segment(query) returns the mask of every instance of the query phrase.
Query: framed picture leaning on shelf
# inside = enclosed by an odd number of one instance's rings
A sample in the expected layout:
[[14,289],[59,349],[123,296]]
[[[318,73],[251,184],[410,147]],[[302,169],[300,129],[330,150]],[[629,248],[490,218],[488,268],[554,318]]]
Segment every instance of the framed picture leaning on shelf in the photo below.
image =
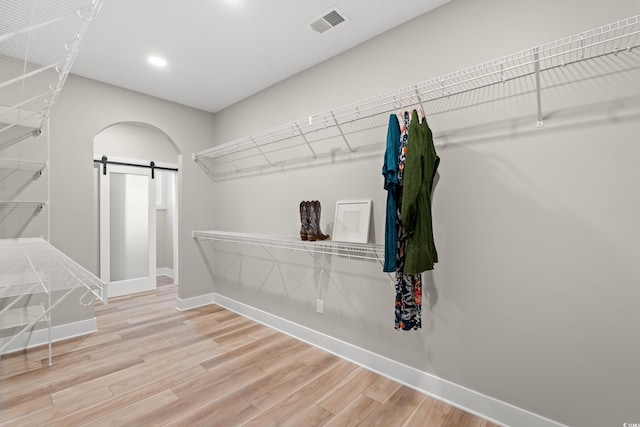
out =
[[350,201],[337,201],[336,207],[332,240],[353,243],[368,243],[372,200],[352,200]]

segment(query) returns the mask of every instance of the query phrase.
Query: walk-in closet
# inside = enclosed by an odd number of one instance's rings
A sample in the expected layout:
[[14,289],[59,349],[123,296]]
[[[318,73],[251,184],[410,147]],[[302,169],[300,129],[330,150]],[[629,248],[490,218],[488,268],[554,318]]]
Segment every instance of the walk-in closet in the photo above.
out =
[[317,426],[640,426],[638,355],[639,256],[640,178],[640,4],[636,0],[592,1],[429,0],[316,2],[235,0],[184,3],[145,0],[0,0],[0,425]]

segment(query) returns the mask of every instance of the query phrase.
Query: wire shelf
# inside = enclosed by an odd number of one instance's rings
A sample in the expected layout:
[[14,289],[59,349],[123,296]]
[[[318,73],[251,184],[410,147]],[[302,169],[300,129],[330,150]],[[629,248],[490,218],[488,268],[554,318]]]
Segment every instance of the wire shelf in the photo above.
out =
[[[0,139],[0,150],[41,134],[80,49],[83,39],[100,9],[103,0],[1,0],[0,5]],[[0,341],[0,355],[41,321],[49,325],[49,362],[51,366],[51,319],[49,313],[77,288],[87,288],[79,302],[84,305],[92,304],[96,297],[104,302],[104,284],[96,277],[42,239],[18,239],[34,217],[44,208],[46,202],[15,201],[16,196],[34,180],[40,176],[47,164],[0,158],[0,239],[0,266],[0,325],[13,325],[20,328],[7,339]],[[30,296],[45,293],[47,302],[42,307],[32,306]],[[51,301],[55,291],[55,302]]]
[[194,154],[192,159],[214,180],[218,180],[307,166],[325,162],[348,159],[355,155],[369,155],[383,150],[385,133],[389,114],[400,110],[421,107],[429,116],[444,111],[446,107],[443,103],[434,101],[447,99],[493,85],[501,84],[517,79],[526,79],[536,86],[538,97],[538,126],[542,126],[542,114],[540,106],[540,74],[575,63],[610,56],[617,56],[629,52],[640,44],[640,15],[607,25],[442,76],[289,123],[228,142]]
[[3,71],[0,81],[0,148],[7,141],[13,140],[17,137],[8,135],[17,128],[40,129],[47,120],[74,62],[84,37],[101,6],[103,0],[70,0],[48,1],[24,0],[8,0],[0,2],[0,65]]
[[330,240],[311,242],[284,236],[266,235],[219,231],[193,231],[193,237],[197,239],[206,239],[214,241],[251,245],[264,247],[307,252],[312,253],[342,256],[350,258],[373,260],[379,261],[384,258],[384,246],[375,243],[363,244],[332,241]]
[[[92,304],[95,298],[105,302],[105,285],[101,280],[41,238],[23,238],[19,239],[0,239],[0,298],[4,301],[0,314],[0,325],[9,325],[20,330],[4,340],[0,340],[0,355],[9,349],[12,344],[37,324],[45,322],[49,324],[49,337],[51,332],[50,314],[60,303],[76,289],[85,287],[86,291],[80,298],[79,302],[84,305]],[[35,294],[45,294],[49,297],[38,306],[29,305],[30,296]],[[52,364],[51,342],[49,338],[49,364]],[[62,292],[53,303],[52,300],[53,292]],[[91,297],[91,301],[85,303],[87,294]],[[23,296],[29,298],[24,306]]]
[[12,200],[25,188],[32,182],[41,176],[43,171],[46,167],[46,163],[40,162],[34,162],[21,160],[0,158],[0,200]]
[[96,297],[102,300],[102,292],[104,285],[101,280],[72,260],[63,253],[41,238],[23,238],[19,239],[0,239],[0,297],[17,296],[27,290],[33,293],[40,292],[50,292],[73,289],[82,286],[95,293]]
[[15,238],[19,237],[29,224],[46,206],[46,202],[40,201],[0,201],[0,239]]

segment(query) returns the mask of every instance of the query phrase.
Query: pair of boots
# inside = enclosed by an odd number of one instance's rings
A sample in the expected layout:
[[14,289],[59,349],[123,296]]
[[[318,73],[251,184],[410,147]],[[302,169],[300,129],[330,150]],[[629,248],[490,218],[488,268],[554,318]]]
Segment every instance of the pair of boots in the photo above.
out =
[[319,201],[302,201],[299,206],[301,222],[300,235],[301,240],[306,241],[327,240],[329,236],[322,233],[320,229],[321,205]]

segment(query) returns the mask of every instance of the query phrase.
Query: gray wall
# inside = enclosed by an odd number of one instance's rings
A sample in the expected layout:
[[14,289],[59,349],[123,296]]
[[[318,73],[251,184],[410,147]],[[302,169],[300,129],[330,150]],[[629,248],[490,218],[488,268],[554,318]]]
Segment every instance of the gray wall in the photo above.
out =
[[[377,263],[271,251],[281,261],[277,266],[264,250],[234,245],[215,245],[215,256],[204,247],[213,271],[215,291],[479,392],[568,425],[592,426],[617,425],[639,419],[637,354],[640,350],[637,327],[640,274],[637,269],[640,204],[636,183],[640,181],[638,133],[640,129],[640,76],[637,69],[600,78],[590,77],[594,67],[606,74],[606,63],[597,61],[545,75],[543,101],[546,120],[543,129],[536,129],[536,101],[525,80],[506,88],[524,95],[502,99],[499,87],[444,101],[437,106],[448,113],[428,115],[442,161],[434,195],[434,229],[441,262],[425,277],[424,329],[416,332],[398,332],[393,329],[393,288]],[[221,143],[326,110],[487,61],[640,13],[640,3],[634,0],[609,2],[551,1],[532,2],[454,0],[436,10],[216,114],[215,143]],[[323,231],[331,230],[336,200],[373,199],[373,225],[376,242],[383,243],[385,196],[382,185],[381,157],[205,184],[216,196],[215,229],[296,236],[298,228],[298,202],[317,198],[323,203]],[[324,298],[325,315],[315,314],[315,298]],[[580,84],[559,84],[567,72]],[[637,62],[638,50],[629,53]],[[380,129],[380,143],[387,130]]]
[[[23,238],[36,237],[49,238],[49,220],[50,204],[48,204],[26,223],[27,218],[23,216],[16,217],[15,220],[8,218],[0,224],[0,238],[8,238],[19,237]],[[13,200],[20,201],[49,201],[49,169],[48,165],[41,175],[20,190],[16,185],[19,181],[11,181],[10,176],[0,183],[1,200],[7,199],[10,195],[14,195]],[[48,133],[46,125],[41,135],[37,137],[30,137],[17,143],[0,150],[0,158],[25,160],[46,163],[48,162]],[[81,288],[71,292],[52,314],[52,325],[57,326],[93,318],[94,314],[93,307],[85,307],[78,303],[87,289]],[[39,304],[48,300],[46,294],[35,294],[21,299],[20,305],[26,306]],[[64,296],[65,292],[55,290],[52,294],[52,304]],[[19,330],[2,332],[6,338]],[[12,299],[2,299],[0,305],[9,303]],[[43,329],[47,326],[43,324],[34,329]]]
[[[0,223],[0,238],[31,237],[48,237],[48,217],[49,209],[46,205],[42,211],[36,211],[33,217],[28,216],[26,211],[20,215],[11,215],[5,218],[5,211],[3,211],[3,219]],[[45,168],[41,176],[32,181],[26,187],[21,187],[26,182],[26,174],[19,179],[13,180],[8,176],[0,182],[0,201],[48,202],[48,168]],[[47,163],[47,134],[45,128],[43,133],[37,137],[30,137],[18,143],[0,149],[0,158],[31,161]],[[10,139],[4,139],[6,135],[2,134],[0,142],[7,141]],[[6,126],[0,124],[0,128]],[[12,195],[13,199],[9,200]]]
[[[49,156],[49,128],[45,125],[40,136],[27,138],[14,144],[7,144],[15,137],[25,134],[33,129],[17,127],[0,134],[0,158],[15,159],[47,163]],[[47,204],[42,211],[38,212],[30,219],[25,215],[7,217],[0,221],[0,238],[28,237],[41,237],[49,240],[49,220],[50,204]],[[13,180],[11,175],[0,181],[0,200],[49,202],[49,165],[42,174],[23,188],[19,187],[18,183],[23,184],[24,180]],[[0,89],[0,110],[16,104],[21,100],[31,97],[46,90],[49,84],[57,82],[57,74],[53,72],[45,72],[29,79],[25,85],[18,82]],[[71,292],[55,311],[52,316],[52,325],[56,326],[94,318],[93,307],[84,307],[77,302],[85,292],[83,288]],[[10,61],[0,58],[0,81],[5,81],[22,74],[22,68],[18,67],[15,61]],[[21,299],[20,306],[36,305],[47,300],[46,294],[35,294]],[[0,115],[0,128],[4,128],[9,123],[13,123],[15,110]],[[32,103],[24,106],[20,113],[22,119],[40,108]],[[53,304],[64,295],[64,291],[53,291],[52,296]],[[24,123],[29,126],[38,127],[41,123],[36,117]],[[11,299],[3,298],[0,305],[10,303]],[[15,331],[3,331],[3,336],[10,336]],[[45,328],[44,324],[36,329]]]
[[[35,103],[28,103],[17,110],[3,111],[8,107],[13,106],[24,100],[43,92],[51,83],[57,81],[57,76],[52,72],[44,72],[27,80],[26,84],[18,82],[0,88],[0,130],[21,119],[24,127],[19,126],[11,128],[0,133],[0,158],[15,159],[42,162],[47,162],[48,155],[47,134],[46,126],[39,137],[29,137],[17,143],[8,144],[16,138],[26,134],[40,126],[39,116],[33,116],[34,112],[40,109]],[[28,217],[13,215],[0,221],[0,238],[29,237],[48,237],[48,209],[46,208],[27,223]],[[0,200],[4,201],[10,198],[14,201],[48,201],[48,170],[45,169],[42,176],[16,194],[19,188],[17,180],[7,179],[0,180]],[[0,56],[0,82],[4,83],[22,74],[23,70],[16,61]],[[32,117],[28,121],[25,117]]]
[[209,180],[199,167],[190,160],[191,153],[209,147],[213,133],[213,123],[211,114],[156,99],[133,92],[72,75],[67,81],[51,117],[51,242],[93,273],[99,273],[96,234],[94,220],[93,138],[104,129],[115,123],[128,122],[146,123],[164,132],[187,161],[180,161],[178,183],[180,230],[179,254],[180,260],[179,294],[183,298],[212,292],[211,281],[191,236],[192,229],[209,229],[212,225],[213,194],[208,190]]
[[177,163],[178,159],[177,148],[173,146],[171,139],[160,129],[141,123],[129,122],[115,124],[101,131],[94,140],[94,155],[99,158],[103,155],[150,161],[169,163]]

